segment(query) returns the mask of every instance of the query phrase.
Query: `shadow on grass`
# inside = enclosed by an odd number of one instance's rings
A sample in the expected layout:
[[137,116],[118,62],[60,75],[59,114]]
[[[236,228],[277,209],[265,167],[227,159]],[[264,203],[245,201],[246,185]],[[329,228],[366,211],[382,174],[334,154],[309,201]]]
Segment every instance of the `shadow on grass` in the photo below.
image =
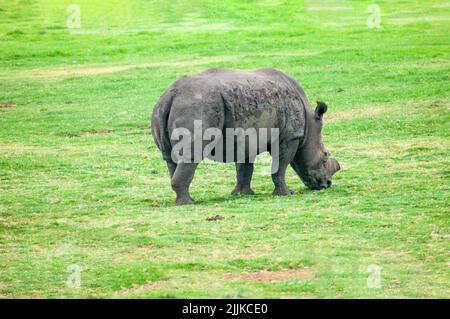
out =
[[[257,202],[268,201],[272,201],[278,198],[286,198],[299,197],[299,195],[309,195],[313,193],[319,191],[312,190],[306,188],[302,188],[294,191],[294,195],[284,196],[272,196],[272,190],[260,192],[254,195],[231,195],[231,192],[216,196],[207,197],[203,196],[199,196],[199,194],[192,194],[196,204],[184,206],[186,207],[193,206],[191,207],[202,206],[212,206],[216,204],[239,204],[247,203],[249,204]],[[158,199],[152,200],[152,207],[183,207],[181,206],[177,206],[175,202],[175,194],[173,194],[173,198],[169,199]]]

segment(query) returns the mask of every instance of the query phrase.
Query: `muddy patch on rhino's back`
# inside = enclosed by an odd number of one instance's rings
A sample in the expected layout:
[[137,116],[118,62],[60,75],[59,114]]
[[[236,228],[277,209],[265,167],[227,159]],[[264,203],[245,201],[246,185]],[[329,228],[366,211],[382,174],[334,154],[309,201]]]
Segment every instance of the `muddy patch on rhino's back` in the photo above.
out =
[[292,126],[295,131],[303,132],[304,122],[303,108],[301,94],[296,87],[271,75],[264,75],[253,72],[226,72],[224,73],[214,74],[213,78],[219,82],[220,91],[226,108],[226,112],[229,113],[233,123],[232,127],[240,127],[244,128],[253,127],[267,127],[265,128],[277,127],[281,128],[287,125]]

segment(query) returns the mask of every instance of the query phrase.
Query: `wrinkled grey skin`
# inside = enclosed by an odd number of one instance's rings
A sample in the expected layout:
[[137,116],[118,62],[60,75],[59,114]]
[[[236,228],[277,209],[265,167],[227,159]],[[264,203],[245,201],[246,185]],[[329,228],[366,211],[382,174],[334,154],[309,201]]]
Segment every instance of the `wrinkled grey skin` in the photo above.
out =
[[[338,162],[330,156],[322,141],[323,114],[327,111],[327,106],[319,101],[315,110],[312,109],[304,91],[294,79],[275,69],[262,69],[251,72],[232,71],[214,68],[193,76],[179,78],[161,97],[153,111],[151,128],[153,137],[167,164],[171,179],[171,185],[176,194],[176,201],[178,205],[195,203],[188,192],[198,163],[173,163],[171,156],[172,147],[178,142],[170,139],[175,128],[186,128],[193,134],[194,120],[202,120],[204,130],[210,127],[220,128],[225,136],[225,128],[279,128],[279,170],[271,176],[275,186],[274,195],[289,195],[293,193],[285,183],[286,168],[290,164],[306,186],[312,189],[323,189],[331,186],[331,176],[340,169]],[[247,160],[246,163],[236,163],[237,182],[232,194],[255,194],[250,186],[253,170],[253,160]],[[268,151],[271,152],[271,145],[267,145]],[[258,154],[267,150],[261,149]]]

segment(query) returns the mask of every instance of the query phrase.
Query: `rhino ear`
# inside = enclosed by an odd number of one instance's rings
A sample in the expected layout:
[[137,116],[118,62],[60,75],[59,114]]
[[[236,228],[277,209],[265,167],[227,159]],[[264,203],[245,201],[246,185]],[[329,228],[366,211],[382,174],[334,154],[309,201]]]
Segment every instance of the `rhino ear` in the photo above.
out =
[[316,119],[321,120],[323,116],[324,113],[326,113],[328,107],[327,106],[324,102],[317,101],[317,105],[315,111],[315,115]]

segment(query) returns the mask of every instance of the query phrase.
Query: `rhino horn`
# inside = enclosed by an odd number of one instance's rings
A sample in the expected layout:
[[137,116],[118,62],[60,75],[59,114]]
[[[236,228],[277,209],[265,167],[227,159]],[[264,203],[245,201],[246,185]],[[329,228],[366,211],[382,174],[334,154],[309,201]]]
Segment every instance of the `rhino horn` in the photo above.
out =
[[338,171],[341,169],[340,165],[334,157],[330,157],[329,160],[329,169],[331,173],[331,175],[333,175]]

